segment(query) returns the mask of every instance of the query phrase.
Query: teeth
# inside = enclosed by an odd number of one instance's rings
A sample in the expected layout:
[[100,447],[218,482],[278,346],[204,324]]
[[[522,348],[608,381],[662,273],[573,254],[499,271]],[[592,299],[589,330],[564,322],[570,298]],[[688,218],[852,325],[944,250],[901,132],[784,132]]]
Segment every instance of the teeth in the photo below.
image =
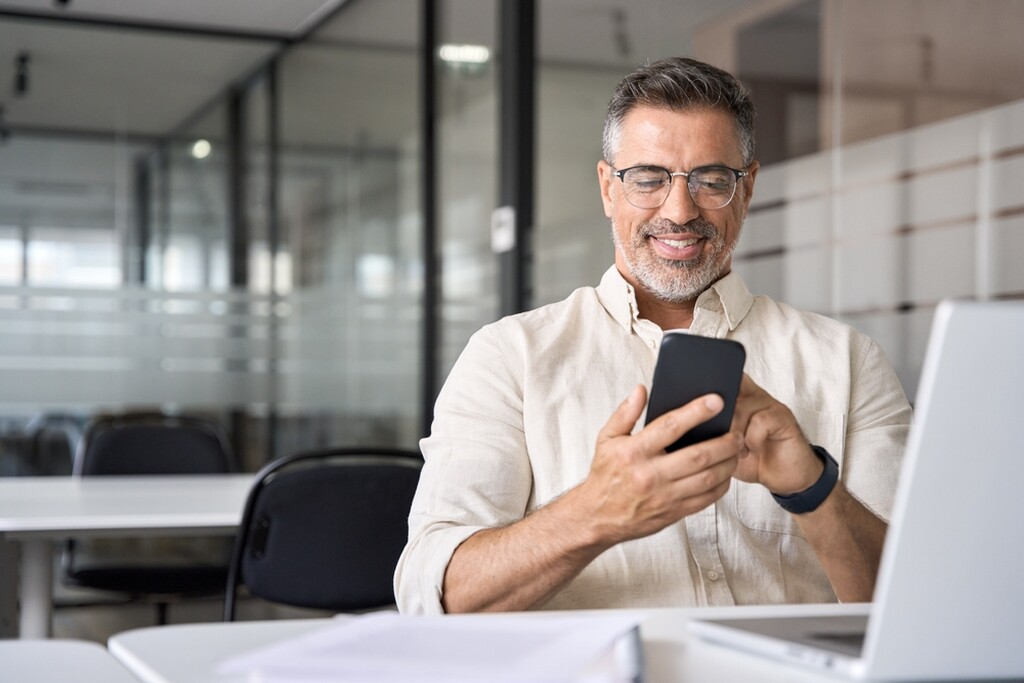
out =
[[701,238],[693,238],[685,240],[676,240],[661,238],[661,241],[670,246],[674,248],[684,248],[696,244]]

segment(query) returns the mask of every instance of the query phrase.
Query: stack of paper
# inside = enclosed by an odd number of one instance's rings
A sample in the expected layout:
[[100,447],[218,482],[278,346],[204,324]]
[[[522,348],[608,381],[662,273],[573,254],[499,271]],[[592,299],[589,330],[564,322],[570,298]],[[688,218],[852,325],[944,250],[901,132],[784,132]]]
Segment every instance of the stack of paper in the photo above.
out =
[[391,612],[379,612],[353,618],[343,618],[311,633],[228,659],[219,666],[219,674],[245,675],[248,680],[264,682],[297,681],[467,683],[491,682],[570,683],[616,683],[641,680],[641,650],[637,632],[639,617],[625,613],[605,614],[576,613],[425,616],[404,616]]

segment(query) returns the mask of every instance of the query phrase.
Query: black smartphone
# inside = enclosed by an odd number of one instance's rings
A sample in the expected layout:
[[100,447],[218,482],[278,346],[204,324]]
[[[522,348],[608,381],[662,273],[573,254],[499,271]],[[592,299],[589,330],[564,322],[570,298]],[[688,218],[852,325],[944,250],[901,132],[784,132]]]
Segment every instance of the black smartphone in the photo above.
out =
[[725,404],[723,410],[708,421],[693,428],[666,449],[672,451],[726,433],[730,426],[740,386],[745,360],[745,350],[742,344],[733,340],[709,338],[681,332],[669,332],[664,335],[657,360],[648,401],[646,423],[705,394],[714,393],[721,395]]

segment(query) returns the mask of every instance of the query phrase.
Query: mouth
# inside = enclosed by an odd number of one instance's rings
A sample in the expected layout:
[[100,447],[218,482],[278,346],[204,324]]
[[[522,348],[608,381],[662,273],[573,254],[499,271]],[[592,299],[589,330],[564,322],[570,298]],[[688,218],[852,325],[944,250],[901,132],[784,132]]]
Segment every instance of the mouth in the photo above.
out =
[[667,235],[651,235],[650,239],[654,250],[657,255],[668,260],[687,261],[697,258],[701,254],[706,238],[695,236]]

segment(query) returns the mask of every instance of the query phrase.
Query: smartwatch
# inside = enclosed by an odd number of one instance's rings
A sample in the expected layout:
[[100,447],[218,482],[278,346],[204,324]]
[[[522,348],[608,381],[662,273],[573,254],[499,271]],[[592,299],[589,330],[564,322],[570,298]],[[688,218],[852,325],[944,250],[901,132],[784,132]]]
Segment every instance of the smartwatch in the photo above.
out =
[[838,464],[828,451],[820,446],[812,445],[811,447],[816,456],[821,459],[824,464],[824,469],[818,480],[808,488],[802,491],[787,495],[772,494],[773,499],[785,510],[794,514],[800,514],[813,511],[819,507],[833,490],[838,480],[839,474]]

